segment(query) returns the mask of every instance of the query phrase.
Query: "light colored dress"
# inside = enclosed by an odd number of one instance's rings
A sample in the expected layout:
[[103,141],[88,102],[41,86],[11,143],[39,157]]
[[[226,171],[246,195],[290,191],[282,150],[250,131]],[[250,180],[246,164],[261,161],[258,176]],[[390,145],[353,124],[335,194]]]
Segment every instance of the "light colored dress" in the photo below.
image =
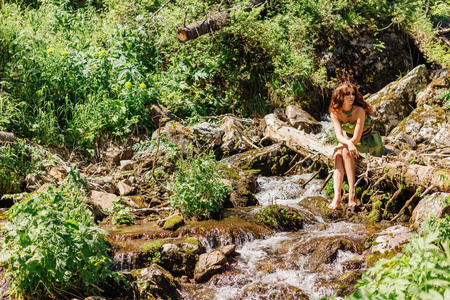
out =
[[[371,122],[370,116],[366,116],[364,123],[364,127],[362,136],[358,144],[355,144],[355,146],[362,157],[366,158],[368,154],[379,157],[383,156],[387,153],[386,149],[383,144],[380,133],[377,131],[372,131],[370,126]],[[340,121],[342,130],[350,137],[353,135],[356,126],[356,122],[342,123],[344,122]]]

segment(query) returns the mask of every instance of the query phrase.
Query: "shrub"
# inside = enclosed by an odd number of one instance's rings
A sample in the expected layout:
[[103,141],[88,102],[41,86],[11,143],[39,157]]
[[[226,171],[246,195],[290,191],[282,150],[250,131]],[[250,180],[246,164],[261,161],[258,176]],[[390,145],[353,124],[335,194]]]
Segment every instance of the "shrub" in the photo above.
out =
[[7,266],[11,282],[9,290],[10,295],[37,298],[48,298],[63,299],[75,294],[80,295],[100,291],[100,287],[105,286],[105,281],[114,279],[118,284],[119,276],[108,269],[111,259],[107,252],[111,251],[104,236],[107,232],[97,227],[91,213],[84,205],[80,188],[80,183],[74,183],[74,172],[70,172],[67,180],[59,188],[51,185],[40,191],[29,195],[24,199],[10,208],[7,213],[7,222],[3,227],[4,242],[1,253],[1,262]]
[[303,228],[303,217],[299,214],[297,210],[291,207],[284,206],[276,204],[267,206],[259,210],[257,215],[259,220],[264,224],[273,229],[285,231],[296,231]]
[[173,175],[173,179],[170,185],[172,192],[169,200],[172,210],[179,210],[186,218],[201,219],[207,219],[212,217],[223,209],[223,202],[232,188],[219,181],[223,176],[218,163],[213,158],[212,153],[207,155],[177,161],[177,171]]

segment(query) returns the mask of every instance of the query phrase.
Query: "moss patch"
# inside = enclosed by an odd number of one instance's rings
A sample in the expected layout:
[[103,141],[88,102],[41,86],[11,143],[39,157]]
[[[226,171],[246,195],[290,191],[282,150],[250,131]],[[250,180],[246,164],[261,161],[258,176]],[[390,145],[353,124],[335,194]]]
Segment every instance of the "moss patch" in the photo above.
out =
[[178,215],[174,215],[168,219],[164,222],[163,229],[175,231],[176,230],[185,224],[185,222],[182,216]]

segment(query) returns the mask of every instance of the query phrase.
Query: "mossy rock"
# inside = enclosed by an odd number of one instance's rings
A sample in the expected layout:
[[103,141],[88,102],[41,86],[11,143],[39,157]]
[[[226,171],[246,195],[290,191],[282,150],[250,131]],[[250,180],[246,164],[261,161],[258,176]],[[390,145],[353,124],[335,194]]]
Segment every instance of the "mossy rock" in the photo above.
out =
[[286,206],[280,205],[274,204],[276,205],[270,205],[266,207],[259,210],[258,214],[258,218],[260,222],[273,229],[281,231],[296,231],[303,228],[303,218],[298,211],[294,208]]
[[162,227],[164,228],[162,229],[174,231],[181,227],[185,224],[185,222],[182,216],[180,215],[175,214],[167,219],[164,223]]
[[314,215],[319,216],[323,219],[328,222],[339,219],[344,218],[345,214],[343,210],[339,208],[335,210],[330,210],[328,207],[329,203],[327,199],[323,197],[319,196],[315,196],[311,197],[306,197],[299,202],[299,205],[303,207],[314,214]]
[[397,255],[397,253],[401,252],[401,248],[398,249],[398,251],[386,251],[382,253],[383,252],[376,251],[369,254],[367,258],[366,263],[367,267],[370,268],[374,266],[376,262],[377,262],[381,259],[390,259]]
[[343,274],[336,283],[338,287],[338,292],[337,290],[336,296],[343,297],[349,296],[351,294],[356,291],[355,285],[356,285],[358,280],[361,279],[363,272],[362,270],[353,270]]

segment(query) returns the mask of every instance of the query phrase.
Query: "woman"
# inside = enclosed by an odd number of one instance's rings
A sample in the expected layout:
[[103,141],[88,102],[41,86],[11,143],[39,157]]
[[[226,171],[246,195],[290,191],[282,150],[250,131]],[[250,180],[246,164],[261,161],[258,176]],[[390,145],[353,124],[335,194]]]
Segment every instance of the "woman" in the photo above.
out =
[[[343,82],[334,90],[329,110],[336,135],[336,137],[340,144],[335,148],[334,152],[329,158],[330,160],[334,158],[335,165],[334,176],[334,197],[332,202],[328,207],[333,210],[337,208],[342,200],[341,196],[341,192],[344,175],[346,173],[349,186],[349,208],[357,205],[355,189],[355,160],[361,156],[365,158],[369,154],[375,156],[381,156],[385,154],[386,150],[382,143],[380,133],[371,129],[370,125],[371,121],[370,116],[373,109],[364,99],[362,95],[358,90],[357,86],[348,80]],[[343,131],[347,134],[344,136]]]

